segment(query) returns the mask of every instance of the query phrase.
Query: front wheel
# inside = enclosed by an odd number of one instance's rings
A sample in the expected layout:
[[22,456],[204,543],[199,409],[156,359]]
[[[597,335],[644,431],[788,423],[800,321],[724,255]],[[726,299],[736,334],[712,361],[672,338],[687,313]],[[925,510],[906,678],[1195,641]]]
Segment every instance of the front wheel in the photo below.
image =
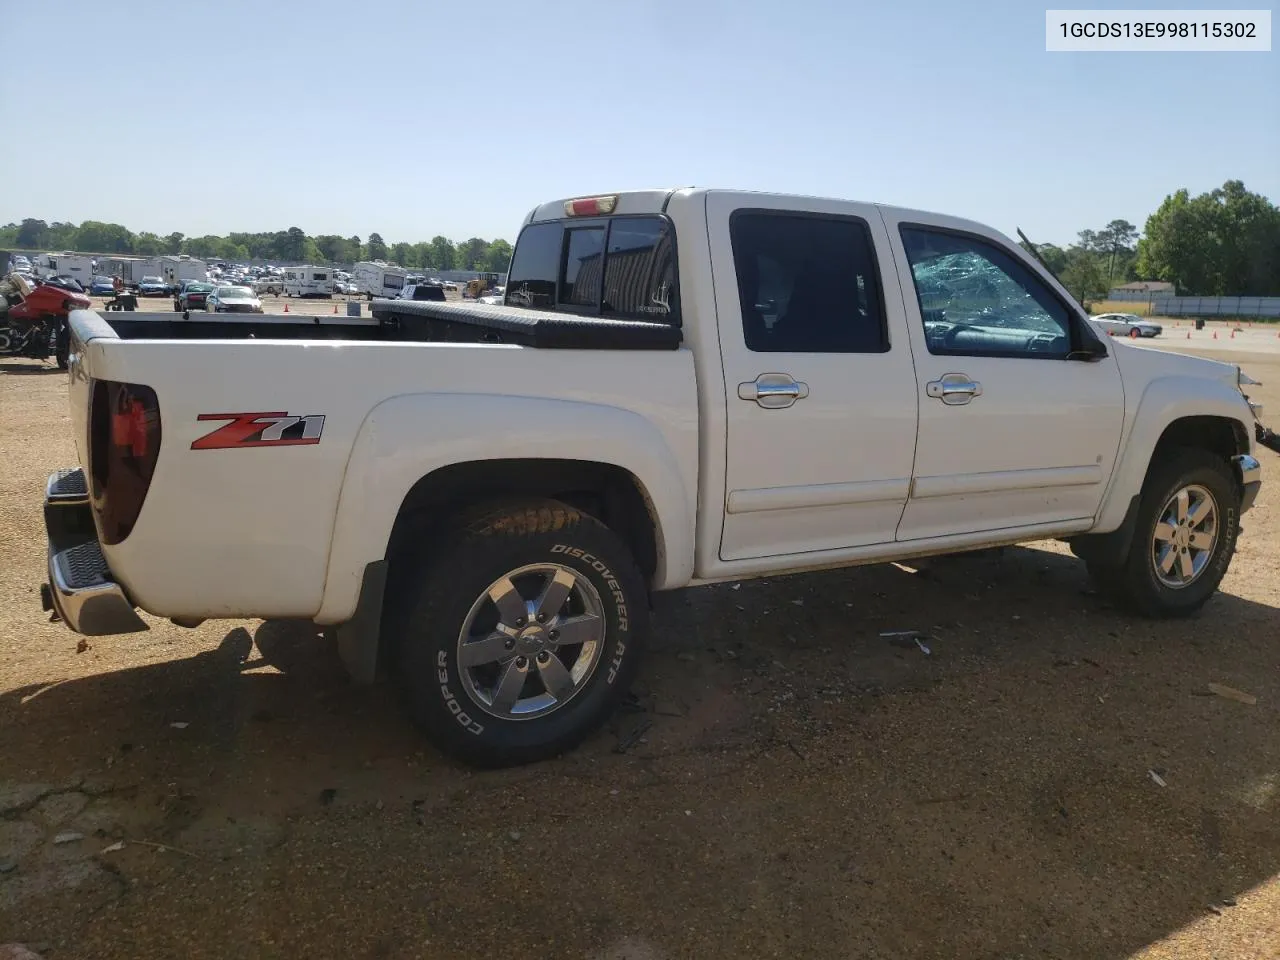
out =
[[1119,563],[1090,562],[1091,577],[1104,593],[1142,614],[1153,617],[1187,616],[1199,610],[1218,588],[1229,567],[1239,533],[1239,493],[1229,466],[1219,457],[1204,450],[1182,449],[1166,455],[1151,467],[1139,502],[1138,517],[1128,555]]
[[625,693],[636,672],[648,626],[646,587],[624,543],[606,526],[558,501],[536,501],[483,510],[454,528],[424,560],[406,562],[406,574],[397,580],[392,602],[401,599],[390,639],[396,646],[396,667],[409,710],[417,724],[440,749],[470,764],[485,767],[510,766],[549,758],[573,747],[601,725]]

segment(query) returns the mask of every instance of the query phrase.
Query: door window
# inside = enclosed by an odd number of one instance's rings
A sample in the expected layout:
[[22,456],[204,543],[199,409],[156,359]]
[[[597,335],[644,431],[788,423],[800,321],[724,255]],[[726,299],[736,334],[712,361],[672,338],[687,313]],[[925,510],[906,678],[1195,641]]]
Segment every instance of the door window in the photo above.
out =
[[1061,359],[1071,351],[1071,320],[1066,306],[1030,269],[996,244],[969,235],[905,226],[900,229],[912,273],[929,352],[936,355],[997,356]]
[[872,240],[866,223],[858,219],[829,217],[770,211],[737,211],[731,218],[730,231],[741,306],[744,338],[747,348],[754,352],[877,353],[889,348]]

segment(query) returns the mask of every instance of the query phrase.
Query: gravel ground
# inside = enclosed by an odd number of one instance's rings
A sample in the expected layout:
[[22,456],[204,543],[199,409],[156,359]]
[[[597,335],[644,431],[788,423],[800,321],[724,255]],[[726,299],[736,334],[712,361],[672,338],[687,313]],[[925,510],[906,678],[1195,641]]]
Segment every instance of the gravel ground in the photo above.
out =
[[[0,361],[0,945],[23,941],[49,958],[252,957],[549,957],[656,960],[679,957],[936,958],[1276,958],[1280,937],[1280,459],[1263,451],[1265,484],[1222,592],[1194,621],[1155,624],[1118,615],[1089,590],[1082,568],[1057,545],[1040,543],[986,555],[732,584],[660,597],[650,657],[633,704],[583,748],[557,761],[511,771],[477,774],[446,762],[416,736],[388,691],[348,686],[329,639],[305,624],[219,621],[188,631],[152,618],[150,633],[78,642],[38,607],[45,552],[39,499],[46,474],[74,461],[63,376],[26,361]],[[1271,410],[1280,410],[1280,357],[1243,356]],[[894,646],[878,634],[898,627],[928,630],[930,653]],[[1248,692],[1247,704],[1209,693],[1210,682]]]

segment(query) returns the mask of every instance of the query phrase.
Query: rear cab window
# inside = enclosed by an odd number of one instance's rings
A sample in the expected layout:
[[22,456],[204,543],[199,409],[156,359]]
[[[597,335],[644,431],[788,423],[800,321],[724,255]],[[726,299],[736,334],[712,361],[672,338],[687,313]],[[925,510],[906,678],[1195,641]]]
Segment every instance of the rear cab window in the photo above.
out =
[[600,317],[606,319],[637,320],[680,326],[674,227],[663,215],[622,216],[557,220],[527,225],[518,238],[509,270],[505,300],[506,305]]

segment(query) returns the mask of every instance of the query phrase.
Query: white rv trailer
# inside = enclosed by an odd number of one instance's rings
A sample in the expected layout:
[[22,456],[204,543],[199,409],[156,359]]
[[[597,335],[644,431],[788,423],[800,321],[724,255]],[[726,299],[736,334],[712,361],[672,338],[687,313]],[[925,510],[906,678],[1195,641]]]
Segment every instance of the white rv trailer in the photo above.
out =
[[184,280],[207,281],[208,266],[204,261],[185,255],[158,257],[159,274],[165,282],[176,290]]
[[127,288],[136,288],[144,276],[157,276],[162,274],[159,258],[105,257],[98,260],[97,276],[119,277]]
[[358,290],[371,300],[376,297],[381,298],[397,298],[407,282],[408,271],[395,265],[390,265],[382,261],[358,262],[353,269],[354,282]]
[[284,295],[294,297],[314,297],[331,298],[334,290],[333,272],[328,268],[308,265],[286,267],[284,271]]
[[34,267],[38,276],[44,278],[61,275],[73,277],[87,290],[93,282],[93,258],[69,253],[49,253],[37,258]]

